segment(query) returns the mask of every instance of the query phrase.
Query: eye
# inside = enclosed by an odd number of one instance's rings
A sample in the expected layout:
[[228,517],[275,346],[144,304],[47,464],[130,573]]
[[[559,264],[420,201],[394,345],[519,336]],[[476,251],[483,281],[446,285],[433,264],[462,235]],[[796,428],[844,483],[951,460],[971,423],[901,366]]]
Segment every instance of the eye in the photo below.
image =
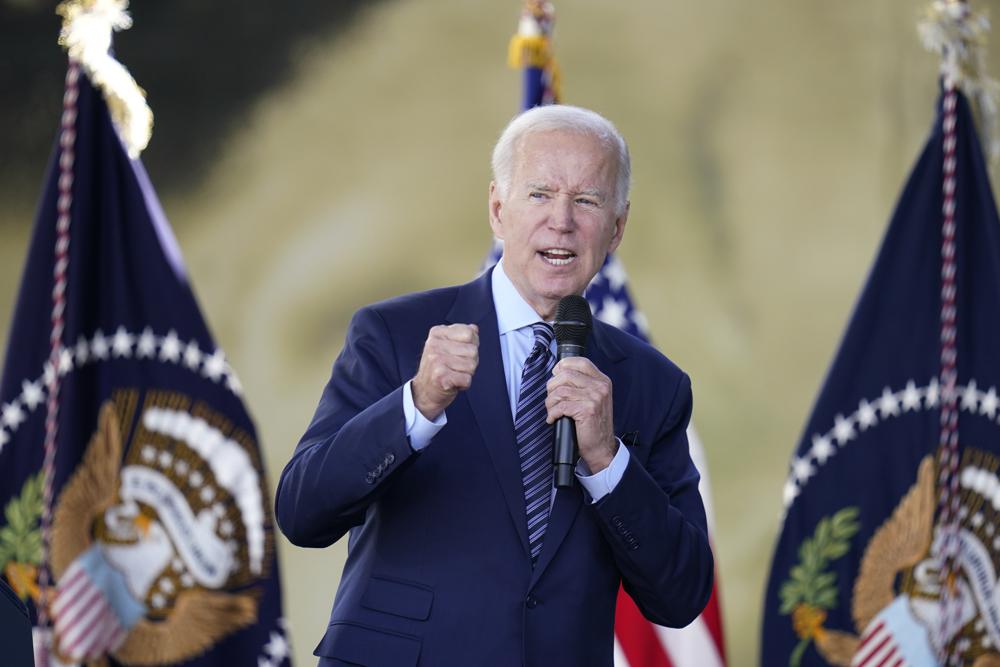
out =
[[528,196],[530,200],[540,201],[548,198],[548,194],[540,191],[531,191]]
[[596,200],[588,197],[578,197],[575,199],[575,203],[586,206],[591,207],[598,207],[600,203]]

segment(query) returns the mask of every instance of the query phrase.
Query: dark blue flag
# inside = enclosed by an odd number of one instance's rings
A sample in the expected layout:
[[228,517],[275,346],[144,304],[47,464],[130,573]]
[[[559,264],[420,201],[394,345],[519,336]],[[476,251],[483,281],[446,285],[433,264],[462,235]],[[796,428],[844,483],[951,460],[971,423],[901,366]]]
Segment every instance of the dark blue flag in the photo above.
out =
[[809,665],[1000,665],[1000,591],[995,584],[1000,561],[1000,401],[996,388],[1000,383],[1000,226],[969,105],[961,94],[946,90],[931,137],[904,190],[869,277],[791,463],[784,491],[784,520],[765,597],[761,664],[767,667]]
[[[107,657],[113,665],[287,665],[289,652],[282,613],[270,497],[254,426],[243,402],[237,377],[210,334],[189,285],[179,250],[141,163],[127,157],[101,93],[71,64],[62,130],[49,167],[11,329],[0,391],[0,571],[44,625],[35,628],[35,640],[53,657],[68,665]],[[54,447],[49,492],[43,472],[47,436]]]

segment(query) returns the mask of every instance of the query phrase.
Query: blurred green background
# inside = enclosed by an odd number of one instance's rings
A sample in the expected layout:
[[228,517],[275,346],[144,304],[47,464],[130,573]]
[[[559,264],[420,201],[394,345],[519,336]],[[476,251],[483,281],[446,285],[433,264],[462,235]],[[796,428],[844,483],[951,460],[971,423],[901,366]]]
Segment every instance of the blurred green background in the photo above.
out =
[[[558,0],[555,42],[566,102],[594,108],[614,120],[630,142],[635,163],[631,218],[620,254],[657,345],[694,377],[696,425],[706,447],[714,496],[717,550],[730,665],[756,665],[763,587],[778,526],[781,488],[790,456],[904,179],[930,128],[936,93],[937,59],[921,49],[915,30],[923,1],[845,2],[690,2]],[[134,28],[116,40],[118,54],[146,90],[157,122],[145,159],[179,239],[206,316],[242,379],[274,483],[312,413],[353,311],[362,304],[403,292],[465,281],[475,273],[490,243],[486,204],[489,152],[500,129],[519,107],[520,76],[505,66],[507,41],[516,26],[521,2],[452,0],[277,3],[179,0],[168,3],[133,3]],[[7,331],[44,166],[57,125],[65,65],[51,2],[0,0],[0,330]],[[312,664],[311,651],[323,633],[345,553],[344,544],[316,552],[280,542],[286,609],[298,664]]]

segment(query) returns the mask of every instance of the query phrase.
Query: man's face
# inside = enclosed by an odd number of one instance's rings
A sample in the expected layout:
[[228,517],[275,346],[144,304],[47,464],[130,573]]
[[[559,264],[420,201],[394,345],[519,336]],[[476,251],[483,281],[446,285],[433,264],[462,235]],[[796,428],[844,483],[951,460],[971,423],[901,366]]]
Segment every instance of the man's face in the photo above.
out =
[[545,319],[552,319],[558,300],[570,294],[581,295],[602,264],[607,254],[614,251],[621,241],[628,209],[616,216],[614,195],[617,166],[614,159],[597,139],[585,134],[561,131],[524,135],[517,146],[509,191],[503,199],[493,182],[490,188],[490,223],[495,236],[504,241],[503,263],[506,272],[522,297]]

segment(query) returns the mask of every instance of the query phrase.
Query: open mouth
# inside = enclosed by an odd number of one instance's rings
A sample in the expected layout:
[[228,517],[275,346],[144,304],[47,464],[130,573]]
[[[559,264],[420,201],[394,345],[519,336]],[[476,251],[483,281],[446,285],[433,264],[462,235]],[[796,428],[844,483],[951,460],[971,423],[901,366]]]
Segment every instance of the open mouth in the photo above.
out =
[[556,248],[550,248],[537,252],[546,263],[556,266],[564,266],[573,262],[577,258],[576,254],[568,250]]

